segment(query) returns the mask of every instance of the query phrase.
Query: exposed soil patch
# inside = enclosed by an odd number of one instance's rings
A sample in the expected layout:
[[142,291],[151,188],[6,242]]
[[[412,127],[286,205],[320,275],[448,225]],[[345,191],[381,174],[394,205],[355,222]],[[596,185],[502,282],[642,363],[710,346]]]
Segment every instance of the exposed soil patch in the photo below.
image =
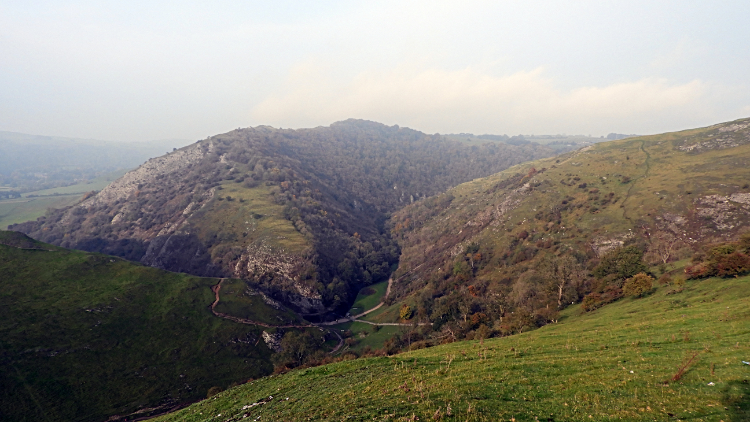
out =
[[360,291],[360,294],[367,296],[369,296],[376,293],[376,290],[371,287],[366,287]]

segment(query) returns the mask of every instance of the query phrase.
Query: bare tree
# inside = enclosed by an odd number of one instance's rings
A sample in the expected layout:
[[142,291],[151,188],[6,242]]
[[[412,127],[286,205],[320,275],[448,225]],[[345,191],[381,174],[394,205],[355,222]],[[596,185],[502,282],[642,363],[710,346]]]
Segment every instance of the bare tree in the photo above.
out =
[[665,264],[668,263],[674,252],[683,241],[671,233],[666,231],[660,231],[651,236],[650,240],[651,240],[648,253],[655,256]]
[[548,282],[552,282],[557,296],[558,308],[562,308],[563,303],[563,299],[566,289],[574,285],[582,280],[584,276],[583,270],[574,257],[570,256],[556,256],[545,259],[540,266],[540,273]]

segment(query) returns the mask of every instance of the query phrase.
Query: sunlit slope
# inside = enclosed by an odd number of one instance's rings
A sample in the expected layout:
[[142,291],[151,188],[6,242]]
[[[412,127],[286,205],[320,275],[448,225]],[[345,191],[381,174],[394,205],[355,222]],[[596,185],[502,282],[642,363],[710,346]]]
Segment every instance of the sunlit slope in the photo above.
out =
[[[230,384],[271,373],[270,351],[261,339],[261,328],[237,323],[214,316],[209,308],[215,298],[211,288],[218,280],[171,273],[103,255],[68,250],[37,242],[15,232],[0,232],[0,404],[0,419],[4,421],[102,421],[113,415],[126,415],[136,412],[137,417],[163,411],[184,402],[204,398],[211,387],[227,388]],[[294,316],[265,304],[260,295],[246,297],[236,308],[257,314],[274,321],[290,321]]]
[[[454,343],[383,358],[360,359],[264,378],[233,389],[158,420],[162,421],[255,420],[296,421],[382,420],[559,421],[620,420],[667,420],[744,421],[750,419],[750,367],[744,363],[750,354],[750,277],[731,279],[711,279],[689,282],[681,293],[662,286],[643,299],[624,299],[591,313],[582,314],[578,306],[567,309],[561,322],[537,330],[506,338]],[[695,356],[694,363],[686,367],[680,380],[672,380],[689,357]]]
[[438,286],[445,280],[452,283],[456,261],[464,256],[470,244],[482,255],[462,282],[455,281],[456,288],[465,292],[467,284],[503,295],[512,287],[508,283],[527,271],[536,269],[545,257],[572,255],[585,267],[594,265],[599,257],[616,246],[636,243],[648,253],[657,251],[658,236],[666,236],[675,241],[669,259],[689,257],[698,245],[731,239],[750,228],[750,118],[700,129],[602,143],[560,156],[519,165],[492,176],[460,185],[443,194],[412,205],[394,214],[392,226],[402,248],[400,265],[393,288],[394,297],[403,299],[431,283]]

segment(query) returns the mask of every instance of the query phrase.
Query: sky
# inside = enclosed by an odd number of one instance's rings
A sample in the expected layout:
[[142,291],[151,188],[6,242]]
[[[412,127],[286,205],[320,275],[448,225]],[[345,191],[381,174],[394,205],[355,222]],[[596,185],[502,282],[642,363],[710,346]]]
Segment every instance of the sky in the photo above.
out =
[[288,128],[325,126],[350,117],[409,127],[428,133],[555,134],[605,135],[609,133],[651,134],[703,126],[750,116],[750,1],[469,1],[285,1],[50,1],[0,1],[0,130],[35,134],[121,141],[161,139],[200,139],[242,127],[265,125]]

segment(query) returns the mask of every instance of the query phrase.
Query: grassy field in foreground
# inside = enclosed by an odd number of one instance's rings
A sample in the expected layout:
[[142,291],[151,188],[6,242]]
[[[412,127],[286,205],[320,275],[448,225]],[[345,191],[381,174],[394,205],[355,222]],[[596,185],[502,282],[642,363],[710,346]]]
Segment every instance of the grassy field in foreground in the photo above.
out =
[[[750,421],[750,366],[742,363],[750,360],[750,277],[689,281],[683,292],[670,294],[671,287],[658,287],[650,296],[639,299],[624,299],[584,315],[578,306],[569,308],[559,323],[511,337],[480,341],[459,342],[387,357],[354,360],[267,377],[227,391],[175,413],[161,417],[158,421],[233,421],[242,419],[284,421],[317,420],[363,420],[550,421],[657,420],[726,421]],[[692,355],[696,358],[678,381],[671,380]]]

